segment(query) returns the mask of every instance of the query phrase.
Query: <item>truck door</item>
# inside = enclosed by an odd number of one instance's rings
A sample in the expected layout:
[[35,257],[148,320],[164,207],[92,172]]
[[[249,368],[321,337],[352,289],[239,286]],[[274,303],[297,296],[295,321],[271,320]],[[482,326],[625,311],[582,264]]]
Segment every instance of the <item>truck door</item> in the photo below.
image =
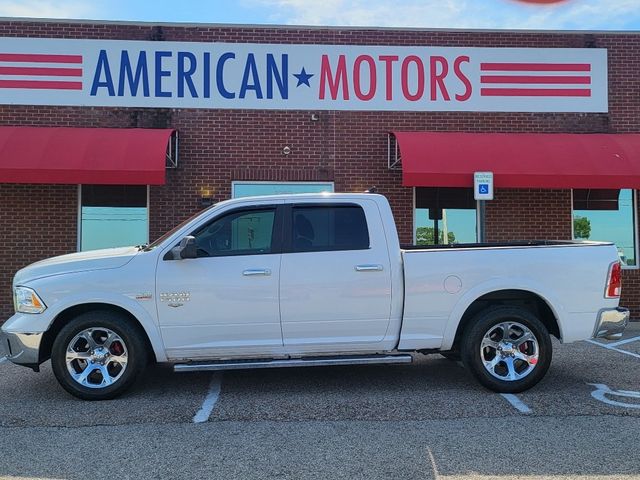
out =
[[248,208],[238,208],[220,215],[191,233],[195,237],[198,250],[198,258],[174,260],[160,258],[157,270],[156,293],[159,322],[167,353],[172,358],[193,358],[226,355],[280,355],[283,351],[279,307],[279,289],[281,249],[281,216],[275,204]]
[[391,283],[390,260],[379,213],[375,202],[363,201],[356,203],[298,203],[288,204],[285,216],[284,240],[281,267],[280,292],[281,317],[284,345],[287,353],[360,351],[375,349],[383,339],[389,325],[391,301]]

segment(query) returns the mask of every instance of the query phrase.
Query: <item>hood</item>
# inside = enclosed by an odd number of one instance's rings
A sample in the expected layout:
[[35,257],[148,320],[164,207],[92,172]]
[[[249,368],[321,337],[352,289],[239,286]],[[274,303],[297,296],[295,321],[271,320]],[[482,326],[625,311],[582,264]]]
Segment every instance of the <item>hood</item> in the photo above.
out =
[[18,271],[14,278],[13,285],[19,285],[40,278],[56,275],[94,270],[119,268],[127,264],[133,257],[139,253],[138,247],[120,247],[75,253],[54,257],[39,261],[28,266]]

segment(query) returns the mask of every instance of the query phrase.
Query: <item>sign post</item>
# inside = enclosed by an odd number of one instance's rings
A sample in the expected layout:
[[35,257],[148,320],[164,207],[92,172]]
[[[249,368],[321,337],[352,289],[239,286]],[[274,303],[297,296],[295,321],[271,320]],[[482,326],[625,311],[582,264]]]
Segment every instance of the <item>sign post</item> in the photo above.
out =
[[485,242],[485,200],[493,200],[494,197],[493,192],[494,188],[493,177],[493,172],[474,172],[474,199],[479,202],[478,215],[478,238],[481,243]]

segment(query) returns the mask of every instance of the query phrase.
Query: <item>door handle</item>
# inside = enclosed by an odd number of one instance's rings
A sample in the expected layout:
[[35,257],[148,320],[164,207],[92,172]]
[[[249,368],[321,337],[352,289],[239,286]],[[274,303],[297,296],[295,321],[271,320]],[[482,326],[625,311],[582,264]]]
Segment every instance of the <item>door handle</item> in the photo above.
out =
[[383,270],[383,266],[379,264],[364,264],[360,265],[356,265],[355,268],[356,271],[381,271]]
[[243,275],[246,276],[270,276],[271,274],[271,270],[269,269],[248,269],[243,271]]

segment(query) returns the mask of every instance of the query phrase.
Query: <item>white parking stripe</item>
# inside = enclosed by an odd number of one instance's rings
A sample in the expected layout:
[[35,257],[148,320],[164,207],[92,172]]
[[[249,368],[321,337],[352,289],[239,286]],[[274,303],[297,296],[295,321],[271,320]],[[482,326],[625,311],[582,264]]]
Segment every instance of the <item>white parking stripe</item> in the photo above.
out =
[[515,408],[522,413],[527,414],[531,413],[532,410],[525,404],[514,394],[509,394],[503,393],[499,394],[504,398]]
[[211,381],[208,392],[199,411],[194,415],[193,420],[194,423],[202,423],[208,421],[209,418],[218,400],[221,389],[222,374],[218,372],[215,372]]
[[0,364],[6,361],[7,359],[7,357],[0,357]]
[[608,346],[613,347],[618,347],[618,346],[637,341],[640,341],[640,336],[636,336],[638,337],[634,337],[608,344]]
[[434,478],[437,480],[439,480],[440,476],[438,468],[436,463],[435,458],[430,448],[428,447],[427,446],[427,451],[432,469],[433,470]]
[[604,344],[591,339],[586,340],[586,341],[595,345],[614,351],[628,355],[638,358],[640,358],[640,354],[638,354],[620,349],[615,347],[611,345]]

